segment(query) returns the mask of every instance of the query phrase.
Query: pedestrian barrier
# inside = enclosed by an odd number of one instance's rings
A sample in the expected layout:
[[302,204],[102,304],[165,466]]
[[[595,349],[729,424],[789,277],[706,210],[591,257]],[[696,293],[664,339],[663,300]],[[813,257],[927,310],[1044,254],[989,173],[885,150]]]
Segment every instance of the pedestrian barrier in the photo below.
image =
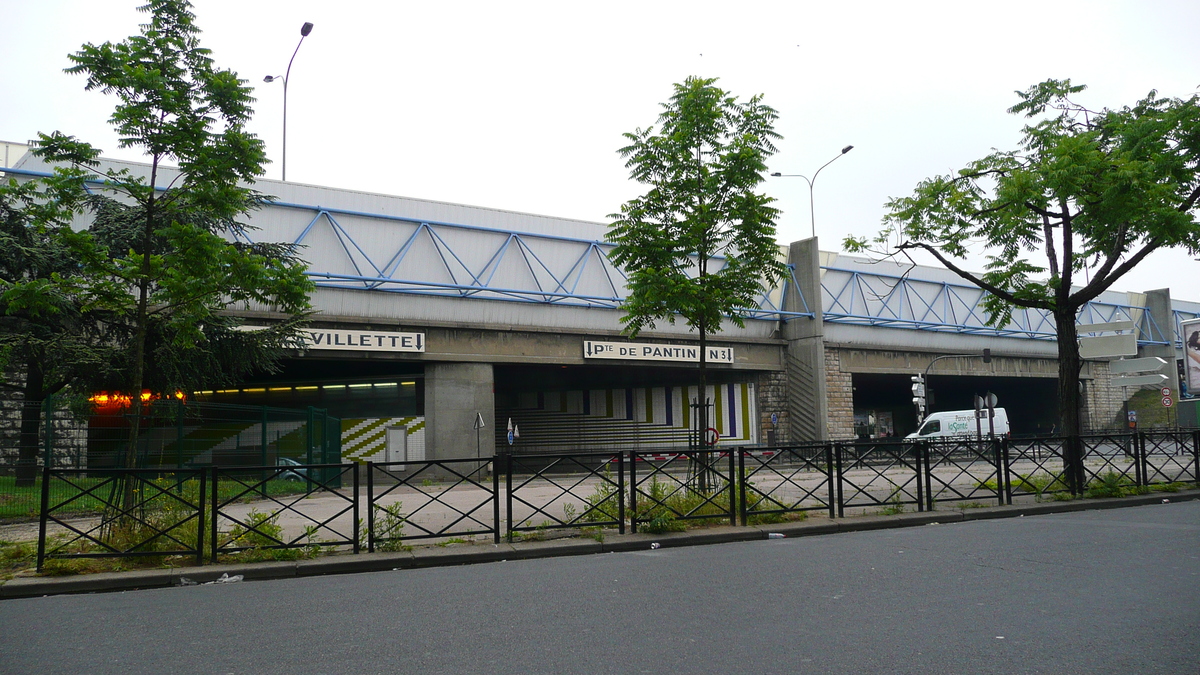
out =
[[[606,528],[659,531],[684,528],[690,522],[751,525],[819,511],[841,518],[850,510],[892,513],[933,510],[941,503],[977,506],[1068,495],[1111,496],[1200,480],[1200,430],[1032,439],[982,438],[816,443],[769,447],[644,453],[620,450],[585,453],[503,453],[490,458],[355,464],[292,464],[267,466],[160,469],[68,469],[43,467],[37,566],[51,559],[150,556],[211,560],[251,552],[300,552],[397,550],[410,541],[489,536],[493,542],[558,529]],[[366,498],[365,531],[360,518],[360,502]],[[366,472],[365,492],[359,488],[360,470]]]

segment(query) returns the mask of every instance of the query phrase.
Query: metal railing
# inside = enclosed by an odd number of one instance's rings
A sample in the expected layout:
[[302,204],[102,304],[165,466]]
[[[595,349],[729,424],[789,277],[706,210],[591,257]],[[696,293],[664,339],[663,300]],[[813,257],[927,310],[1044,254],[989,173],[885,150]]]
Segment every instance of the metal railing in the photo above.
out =
[[44,467],[42,473],[41,511],[37,558],[38,570],[48,559],[192,556],[197,564],[202,564],[206,509],[205,499],[207,471],[187,470],[168,476],[153,470],[125,469],[56,469]]
[[[636,534],[639,524],[648,524],[656,527],[669,528],[672,521],[697,521],[724,522],[735,525],[737,521],[737,514],[735,490],[736,451],[724,452],[697,450],[682,450],[663,456],[656,453],[629,452],[627,458],[630,492],[630,522],[632,531]],[[639,461],[645,471],[639,473]]]
[[[491,535],[495,544],[500,541],[499,490],[499,476],[488,469],[493,462],[477,459],[441,460],[386,463],[367,463],[368,551],[372,552],[379,548],[390,548],[404,540]],[[411,528],[416,534],[404,534],[404,528]],[[485,514],[492,517],[488,523]]]
[[[604,453],[567,454],[507,454],[499,456],[504,466],[508,541],[512,541],[515,533],[567,528],[600,527],[616,527],[621,535],[625,529],[625,473],[622,460],[625,453],[616,451]],[[612,466],[617,466],[614,478]]]
[[[805,517],[813,511],[844,518],[848,511],[887,513],[934,510],[942,502],[966,507],[1034,499],[1131,494],[1200,480],[1200,430],[1024,439],[982,438],[938,441],[836,442],[722,451],[547,453],[501,454],[491,458],[378,463],[235,467],[175,470],[42,468],[38,566],[51,559],[149,556],[217,559],[249,551],[402,550],[410,540],[436,540],[445,543],[486,534],[492,541],[553,529],[613,528],[659,532],[682,528],[689,522],[752,525]],[[366,498],[366,532],[360,525],[360,502]],[[359,486],[360,469],[366,472],[365,492]]]
[[[357,554],[360,548],[359,525],[358,473],[354,464],[315,464],[296,467],[265,466],[259,467],[213,468],[211,482],[213,515],[211,519],[211,560],[216,563],[220,556],[255,550],[307,549],[349,547]],[[341,489],[348,473],[352,492],[345,494]],[[278,521],[288,518],[294,524],[286,529]]]
[[836,507],[833,448],[830,444],[810,444],[797,446],[772,448],[766,450],[738,452],[739,500],[741,524],[747,525],[752,519],[813,511],[826,510],[832,518]]

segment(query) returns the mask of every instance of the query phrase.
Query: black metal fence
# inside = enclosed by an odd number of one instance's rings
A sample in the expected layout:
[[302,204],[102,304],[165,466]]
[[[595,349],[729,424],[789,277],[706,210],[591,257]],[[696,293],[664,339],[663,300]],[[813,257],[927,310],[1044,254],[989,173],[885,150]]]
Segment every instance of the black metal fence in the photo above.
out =
[[[179,400],[153,400],[138,408],[107,402],[94,401],[80,410],[69,408],[63,400],[51,397],[37,404],[11,403],[1,411],[14,424],[0,431],[0,520],[39,517],[42,468],[92,470],[130,467],[165,473],[217,466],[226,467],[276,466],[293,471],[303,465],[341,463],[341,421],[316,408],[302,410],[203,403]],[[140,414],[136,446],[130,455],[131,423]],[[51,496],[56,502],[71,496],[70,488],[64,494]]]
[[[251,552],[402,550],[410,540],[454,540],[485,535],[498,544],[501,537],[536,537],[555,529],[607,528],[658,531],[681,529],[690,521],[749,525],[823,511],[840,518],[849,510],[885,513],[933,510],[941,503],[975,506],[1012,504],[1015,499],[1053,499],[1065,494],[1101,496],[1148,490],[1151,486],[1200,481],[1200,431],[1028,439],[953,439],[940,442],[845,442],[648,454],[635,451],[545,454],[501,454],[492,458],[365,464],[365,495],[359,484],[360,467],[354,464],[276,465],[172,469],[42,469],[39,568],[47,559],[76,557],[179,556],[201,560]],[[365,531],[360,522],[360,502],[366,498]]]

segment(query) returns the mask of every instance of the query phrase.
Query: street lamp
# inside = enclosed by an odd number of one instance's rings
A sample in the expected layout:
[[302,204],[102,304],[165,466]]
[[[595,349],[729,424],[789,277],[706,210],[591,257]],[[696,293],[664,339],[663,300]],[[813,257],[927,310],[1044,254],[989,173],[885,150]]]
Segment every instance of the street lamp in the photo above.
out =
[[815,209],[813,201],[814,196],[813,189],[813,185],[817,177],[821,170],[854,148],[854,145],[847,145],[841,150],[839,154],[820,167],[814,174],[811,180],[804,175],[796,174],[783,174],[776,172],[771,174],[772,177],[801,177],[808,183],[810,190],[810,217],[812,224],[812,235],[815,239]]
[[283,82],[284,93],[283,112],[283,123],[282,180],[286,181],[287,124],[287,96],[288,84],[292,63],[304,39],[311,33],[313,26],[312,22],[305,22],[302,26],[300,32],[301,38],[289,62],[287,70],[283,76],[273,75],[268,75],[264,77],[264,82],[269,83],[279,80]]

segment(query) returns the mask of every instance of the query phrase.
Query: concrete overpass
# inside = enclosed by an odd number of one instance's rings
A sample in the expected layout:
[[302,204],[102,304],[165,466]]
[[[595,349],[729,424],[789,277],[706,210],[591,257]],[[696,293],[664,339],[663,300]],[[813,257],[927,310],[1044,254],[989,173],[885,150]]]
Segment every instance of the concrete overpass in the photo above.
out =
[[[343,453],[356,460],[490,455],[511,417],[520,426],[519,448],[677,447],[693,420],[695,340],[683,324],[661,325],[630,345],[620,331],[626,275],[608,259],[605,224],[291,183],[262,181],[255,187],[274,198],[250,218],[249,238],[299,244],[317,288],[310,346],[287,361],[283,373],[260,377],[234,390],[198,393],[211,400],[285,406],[318,405],[343,418]],[[993,353],[991,364],[974,357],[939,361],[933,371],[934,409],[969,408],[972,395],[991,389],[1009,410],[1015,433],[1051,430],[1057,373],[1053,320],[1040,311],[1019,311],[1003,326],[988,326],[982,310],[983,293],[942,268],[904,266],[820,251],[814,238],[781,248],[791,275],[747,309],[744,329],[728,321],[713,341],[712,383],[705,395],[716,407],[715,425],[728,443],[749,444],[908,433],[916,425],[908,379],[940,355]],[[1169,356],[1169,386],[1178,393],[1174,364],[1180,344],[1179,321],[1200,315],[1200,304],[1175,300],[1165,288],[1142,293],[1107,292],[1080,313],[1080,328],[1117,321],[1133,322],[1142,354]],[[1108,360],[1090,360],[1084,363],[1085,425],[1096,428],[1118,425],[1125,393],[1113,385]],[[7,173],[22,179],[44,174],[51,168],[26,155]],[[236,311],[250,325],[275,320],[269,308],[245,306]],[[145,174],[142,165],[111,161],[107,164]],[[477,438],[477,415],[486,425]]]

